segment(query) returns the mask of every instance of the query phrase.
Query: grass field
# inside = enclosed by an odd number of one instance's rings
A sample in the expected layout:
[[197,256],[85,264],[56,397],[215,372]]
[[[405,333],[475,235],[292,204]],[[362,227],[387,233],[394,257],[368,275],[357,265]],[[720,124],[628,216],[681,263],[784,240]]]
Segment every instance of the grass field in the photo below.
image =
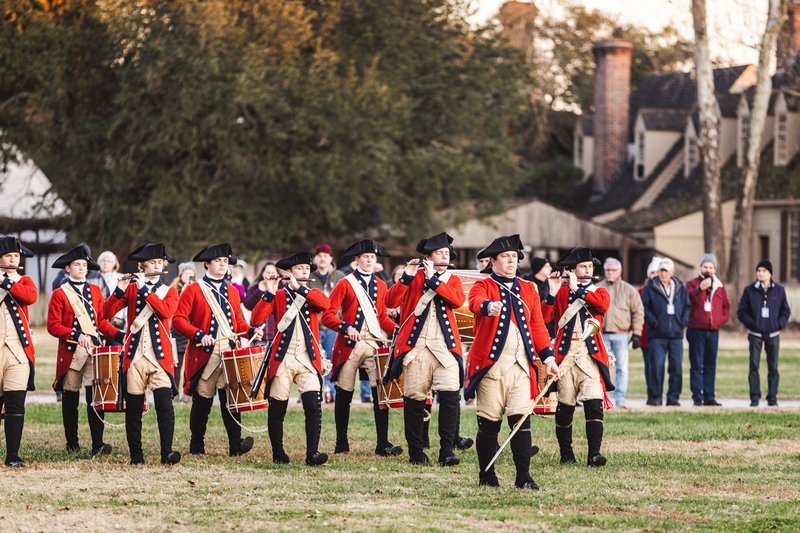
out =
[[[182,531],[295,529],[432,531],[437,530],[722,530],[727,531],[796,530],[800,528],[800,409],[731,410],[710,408],[681,410],[609,411],[603,448],[610,461],[604,469],[559,465],[552,419],[532,420],[533,440],[543,448],[534,459],[531,472],[543,490],[522,492],[513,488],[514,469],[509,452],[500,457],[497,469],[502,489],[477,488],[477,463],[474,449],[460,453],[463,463],[456,468],[411,467],[405,457],[375,458],[370,409],[354,406],[351,423],[351,455],[333,457],[327,466],[312,469],[303,465],[304,439],[302,411],[293,403],[286,419],[286,446],[294,462],[287,466],[273,465],[267,435],[258,433],[252,454],[234,460],[226,456],[227,444],[218,409],[213,412],[207,437],[207,457],[186,457],[176,468],[159,467],[155,413],[145,415],[144,442],[148,465],[137,469],[129,466],[123,429],[107,429],[106,440],[116,446],[113,455],[90,461],[87,454],[66,454],[59,405],[30,404],[21,454],[33,465],[22,471],[2,470],[0,530],[107,529]],[[736,375],[740,357],[734,352],[721,356],[720,396],[746,396],[746,357],[744,378]],[[797,379],[798,353],[782,358],[782,390],[787,396],[800,397]],[[176,448],[185,451],[188,445],[188,404],[176,404]],[[330,452],[334,441],[332,406],[324,406],[322,450]],[[575,445],[579,461],[585,462],[586,450],[581,413],[576,416]],[[395,443],[404,445],[401,413],[392,412],[390,434]],[[474,409],[464,408],[461,434],[476,434]],[[246,425],[266,426],[265,411],[243,415]],[[86,449],[89,439],[84,412],[81,408],[81,443]],[[632,392],[643,392],[636,378],[642,368],[632,363]],[[122,423],[122,415],[114,414],[108,420]],[[437,442],[433,417],[432,442]],[[640,361],[633,352],[631,363]]]

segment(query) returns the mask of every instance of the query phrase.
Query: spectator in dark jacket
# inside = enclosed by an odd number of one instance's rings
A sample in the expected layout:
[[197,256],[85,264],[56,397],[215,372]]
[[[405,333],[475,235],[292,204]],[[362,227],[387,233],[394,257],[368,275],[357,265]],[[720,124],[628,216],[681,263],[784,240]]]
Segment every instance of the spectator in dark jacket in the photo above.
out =
[[686,336],[689,344],[690,374],[690,384],[694,405],[720,406],[715,397],[715,378],[718,349],[719,330],[730,318],[730,305],[726,289],[716,275],[717,260],[714,254],[708,253],[701,258],[699,276],[686,282],[686,290],[691,303],[691,311]]
[[668,379],[667,406],[680,406],[679,399],[682,387],[683,332],[687,325],[691,308],[685,287],[678,279],[674,277],[674,264],[671,259],[663,258],[659,266],[658,277],[649,281],[643,291],[642,296],[648,333],[649,348],[651,352],[651,374],[654,399],[648,400],[647,405],[661,405],[664,377],[664,363],[668,360]]
[[[256,281],[250,283],[242,303],[245,308],[252,311],[257,303],[260,301],[266,289],[267,282],[265,278],[278,276],[278,272],[273,261],[267,260],[264,265],[261,272]],[[262,340],[252,344],[266,344],[273,340],[275,333],[275,326],[274,315],[270,314],[266,321]]]
[[757,265],[756,272],[757,281],[745,287],[739,302],[737,315],[739,320],[748,330],[750,360],[749,369],[750,406],[758,406],[761,396],[759,370],[762,346],[765,348],[768,370],[768,386],[767,401],[769,406],[777,406],[777,397],[779,381],[778,365],[780,333],[787,325],[791,313],[784,288],[772,280],[773,268],[770,261],[764,259]]

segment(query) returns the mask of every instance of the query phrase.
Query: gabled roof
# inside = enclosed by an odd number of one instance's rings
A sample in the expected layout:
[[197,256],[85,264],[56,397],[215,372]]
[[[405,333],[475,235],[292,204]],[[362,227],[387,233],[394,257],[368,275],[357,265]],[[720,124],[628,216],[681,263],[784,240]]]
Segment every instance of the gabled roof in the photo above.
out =
[[665,109],[641,108],[639,112],[647,130],[666,131],[682,131],[685,129],[689,112],[683,109]]

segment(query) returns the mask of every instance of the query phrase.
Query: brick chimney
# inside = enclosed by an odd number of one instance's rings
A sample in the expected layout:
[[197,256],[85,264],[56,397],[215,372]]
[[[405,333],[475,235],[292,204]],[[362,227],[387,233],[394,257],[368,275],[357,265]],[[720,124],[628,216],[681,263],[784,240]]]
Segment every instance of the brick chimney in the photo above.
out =
[[605,189],[622,165],[626,162],[628,150],[629,103],[632,44],[623,40],[611,40],[597,43],[593,48],[596,67],[594,82],[594,137],[593,192],[599,192]]
[[778,38],[777,47],[777,68],[783,68],[789,66],[791,62],[795,59],[800,51],[800,0],[789,0],[788,5],[787,19],[784,23]]

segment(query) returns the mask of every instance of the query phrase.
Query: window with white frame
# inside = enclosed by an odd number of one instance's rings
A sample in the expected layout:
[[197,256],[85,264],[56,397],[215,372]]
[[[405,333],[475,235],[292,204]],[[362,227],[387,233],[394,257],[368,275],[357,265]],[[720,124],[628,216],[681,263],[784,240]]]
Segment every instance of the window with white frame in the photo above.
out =
[[788,156],[788,134],[787,129],[788,121],[788,117],[786,113],[780,113],[777,118],[776,152],[776,163],[784,166],[787,162]]
[[635,177],[640,180],[645,178],[645,135],[644,131],[640,130],[637,135],[637,157],[635,173]]

